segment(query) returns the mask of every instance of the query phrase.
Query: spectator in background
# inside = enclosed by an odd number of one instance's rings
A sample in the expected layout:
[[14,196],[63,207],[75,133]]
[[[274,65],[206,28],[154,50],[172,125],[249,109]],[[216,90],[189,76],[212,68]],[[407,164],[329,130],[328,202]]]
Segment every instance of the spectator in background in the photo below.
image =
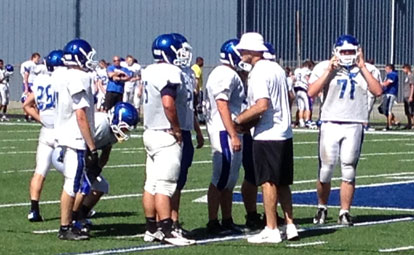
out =
[[133,75],[131,71],[126,68],[121,66],[121,58],[118,56],[113,56],[113,65],[109,66],[107,70],[109,80],[108,85],[106,91],[104,106],[104,110],[107,111],[111,109],[117,102],[121,102],[123,99],[124,87],[125,83],[131,79]]
[[137,101],[137,97],[140,96],[139,86],[141,78],[141,67],[137,62],[136,64],[135,59],[132,55],[128,55],[125,61],[121,62],[121,66],[128,69],[131,73],[132,76],[130,80],[125,82],[123,98],[123,101],[128,103],[133,104],[136,109],[139,110],[139,101]]
[[414,104],[413,100],[414,92],[414,75],[411,70],[411,65],[407,64],[403,64],[403,71],[406,75],[404,82],[404,88],[403,86],[404,94],[404,108],[408,123],[407,122],[406,129],[410,129],[412,128],[414,109]]
[[295,82],[295,77],[293,72],[290,67],[285,67],[285,69],[287,80],[288,90],[289,100],[290,110],[292,107],[293,103],[295,99],[295,93],[293,87],[293,86]]
[[387,123],[386,127],[384,131],[392,129],[392,125],[393,121],[396,125],[399,125],[399,123],[392,112],[393,105],[395,100],[396,100],[398,93],[398,74],[393,64],[387,64],[385,68],[386,74],[387,72],[386,76],[385,81],[380,84],[383,86],[383,94],[384,94],[382,106],[383,106],[383,112],[384,114],[387,118]]
[[204,61],[202,57],[196,57],[196,62],[191,68],[193,71],[195,75],[196,81],[196,86],[194,90],[194,107],[198,115],[199,121],[204,121],[204,119],[202,115],[202,108],[203,90],[203,67]]

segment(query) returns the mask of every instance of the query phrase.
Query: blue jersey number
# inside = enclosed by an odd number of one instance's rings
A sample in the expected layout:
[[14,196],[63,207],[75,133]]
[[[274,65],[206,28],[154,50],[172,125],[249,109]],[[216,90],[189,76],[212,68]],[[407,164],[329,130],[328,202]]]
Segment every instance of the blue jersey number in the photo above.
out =
[[[337,81],[338,86],[342,87],[340,93],[339,98],[344,98],[344,96],[348,82],[348,80],[346,79],[342,79]],[[355,89],[356,81],[355,81],[351,79],[350,81],[351,85],[350,94],[350,99],[352,100],[354,99]]]
[[45,86],[38,86],[36,96],[37,94],[36,102],[37,100],[37,106],[40,112],[41,111],[42,111],[53,108],[55,105],[55,96],[53,92],[52,91],[50,83],[49,85]]

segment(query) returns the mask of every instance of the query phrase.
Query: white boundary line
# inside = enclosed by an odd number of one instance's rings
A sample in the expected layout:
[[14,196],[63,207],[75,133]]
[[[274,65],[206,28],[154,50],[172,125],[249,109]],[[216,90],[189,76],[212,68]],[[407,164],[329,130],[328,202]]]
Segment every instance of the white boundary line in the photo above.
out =
[[[118,254],[132,252],[138,252],[143,251],[163,249],[171,248],[175,248],[178,246],[168,245],[162,245],[159,244],[155,245],[146,245],[136,246],[121,248],[116,248],[104,250],[90,251],[79,253],[64,253],[62,254],[81,255],[95,255]],[[202,240],[197,240],[195,244],[205,244],[217,242],[229,241],[245,239],[251,236],[249,235],[234,235],[225,237],[204,239]],[[354,227],[369,226],[381,224],[386,224],[399,222],[412,221],[414,217],[406,217],[402,218],[387,220],[364,222],[354,224]],[[303,232],[330,229],[349,228],[348,226],[340,225],[329,225],[325,226],[319,226],[304,228],[299,229],[298,232]],[[321,245],[323,241],[313,242],[312,245]],[[303,243],[303,246],[307,246],[311,245],[311,243]],[[298,247],[293,247],[289,244],[285,247],[296,248]]]
[[404,247],[393,248],[385,249],[380,249],[377,251],[384,253],[392,252],[401,251],[414,250],[414,246],[408,246]]

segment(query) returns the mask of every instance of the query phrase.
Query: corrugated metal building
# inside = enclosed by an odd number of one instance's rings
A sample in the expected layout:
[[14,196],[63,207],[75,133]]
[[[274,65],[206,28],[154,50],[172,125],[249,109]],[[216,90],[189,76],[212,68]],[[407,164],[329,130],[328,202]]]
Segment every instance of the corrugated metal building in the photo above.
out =
[[[39,51],[43,56],[53,49],[60,48],[69,40],[79,36],[89,41],[97,50],[99,58],[109,59],[114,55],[132,54],[144,65],[152,62],[150,49],[153,39],[159,34],[169,32],[180,32],[188,38],[194,49],[194,56],[203,56],[205,60],[205,69],[206,75],[218,61],[218,50],[223,42],[246,31],[257,31],[262,33],[266,39],[274,44],[281,62],[292,66],[305,59],[322,60],[330,57],[332,44],[338,36],[345,33],[352,33],[360,40],[368,58],[374,59],[380,66],[390,62],[400,65],[407,62],[413,63],[414,53],[412,28],[414,24],[414,1],[410,0],[225,0],[124,0],[120,1],[100,0],[4,0],[0,12],[0,20],[3,25],[0,35],[0,57],[17,68],[35,51]],[[12,82],[12,99],[16,100],[20,95],[21,78],[17,69]]]

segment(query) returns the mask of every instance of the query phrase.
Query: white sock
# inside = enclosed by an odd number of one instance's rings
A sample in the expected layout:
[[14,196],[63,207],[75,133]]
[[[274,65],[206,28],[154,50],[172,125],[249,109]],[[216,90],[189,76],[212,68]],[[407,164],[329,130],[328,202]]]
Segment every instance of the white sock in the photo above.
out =
[[327,210],[328,209],[327,206],[328,205],[318,204],[318,209],[322,209]]
[[339,213],[339,216],[342,216],[343,214],[348,213],[349,215],[349,210],[347,210],[341,209]]

